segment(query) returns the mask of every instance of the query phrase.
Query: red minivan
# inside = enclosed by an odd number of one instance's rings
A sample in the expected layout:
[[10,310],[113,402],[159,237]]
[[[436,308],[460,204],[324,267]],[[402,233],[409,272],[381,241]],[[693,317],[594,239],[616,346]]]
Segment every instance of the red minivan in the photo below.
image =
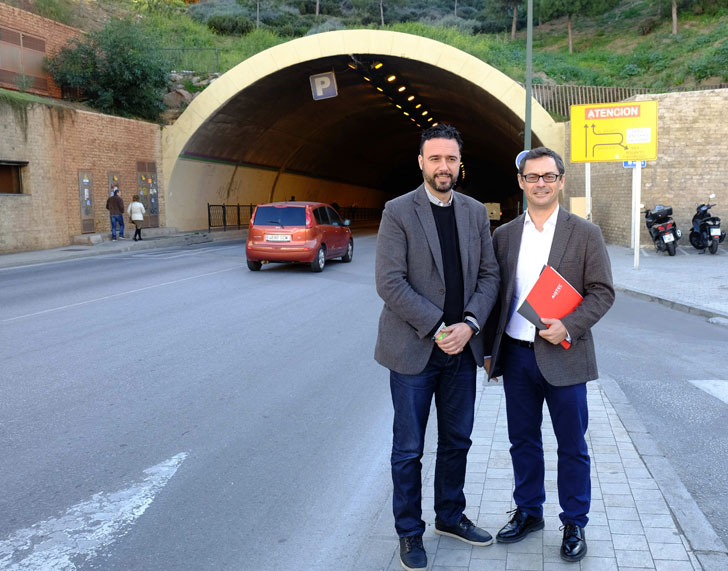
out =
[[342,220],[334,208],[327,204],[318,202],[291,201],[263,204],[257,206],[251,218],[246,246],[247,267],[252,271],[260,271],[262,264],[274,262],[294,262],[310,264],[312,271],[319,272],[323,270],[326,260],[339,257],[345,262],[351,262],[353,254],[353,239],[348,220]]

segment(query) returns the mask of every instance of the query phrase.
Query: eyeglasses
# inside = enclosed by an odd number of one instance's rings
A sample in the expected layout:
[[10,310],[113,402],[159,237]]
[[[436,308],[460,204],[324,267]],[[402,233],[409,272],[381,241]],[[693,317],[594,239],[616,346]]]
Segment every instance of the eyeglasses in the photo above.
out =
[[533,173],[528,173],[530,174],[521,175],[524,180],[529,183],[537,183],[541,177],[545,183],[552,183],[557,181],[563,174],[547,173],[540,175]]

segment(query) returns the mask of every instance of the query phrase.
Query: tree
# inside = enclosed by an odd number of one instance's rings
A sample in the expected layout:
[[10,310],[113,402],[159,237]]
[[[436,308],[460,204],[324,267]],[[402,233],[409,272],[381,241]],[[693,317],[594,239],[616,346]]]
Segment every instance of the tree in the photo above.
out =
[[103,30],[92,32],[82,38],[72,40],[53,57],[46,60],[46,68],[58,85],[82,90],[91,106],[104,112],[124,116],[132,116],[155,121],[164,109],[162,98],[166,87],[169,67],[157,38],[131,20],[116,20],[109,22]]
[[678,30],[677,29],[677,0],[672,0],[672,35],[677,35]]
[[568,36],[569,54],[573,54],[572,23],[573,16],[584,14],[595,15],[603,13],[615,6],[618,0],[540,0],[539,5],[539,19],[547,20],[564,15],[568,18],[567,22]]

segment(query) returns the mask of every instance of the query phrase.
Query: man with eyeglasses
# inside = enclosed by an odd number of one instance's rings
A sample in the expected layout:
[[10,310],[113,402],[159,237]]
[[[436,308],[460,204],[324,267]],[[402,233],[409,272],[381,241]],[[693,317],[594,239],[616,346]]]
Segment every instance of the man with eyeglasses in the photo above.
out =
[[[585,438],[588,422],[586,382],[598,377],[593,339],[591,329],[612,305],[614,298],[610,261],[599,227],[559,207],[559,194],[564,186],[564,160],[555,152],[543,146],[527,151],[519,162],[517,180],[526,197],[527,211],[494,232],[493,243],[501,274],[500,296],[484,330],[485,367],[490,378],[503,375],[510,448],[515,481],[513,496],[516,507],[510,520],[497,534],[498,543],[513,543],[544,527],[545,471],[541,431],[543,402],[547,403],[558,445],[558,469],[557,482],[563,537],[560,554],[562,559],[572,562],[581,560],[588,552],[584,530],[587,523],[591,497],[590,459]],[[572,313],[560,319],[542,318],[548,329],[538,330],[516,311],[536,281],[545,263],[555,268],[584,298]],[[567,351],[560,343],[565,339],[571,344]]]

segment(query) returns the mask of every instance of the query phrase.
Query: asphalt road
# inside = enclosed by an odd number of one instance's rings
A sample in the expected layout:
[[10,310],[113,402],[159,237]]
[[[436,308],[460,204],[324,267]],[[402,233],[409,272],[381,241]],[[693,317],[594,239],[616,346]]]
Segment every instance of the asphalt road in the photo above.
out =
[[[304,266],[274,265],[254,274],[246,268],[241,244],[219,244],[103,257],[0,271],[0,482],[0,543],[0,568],[13,568],[3,554],[15,548],[15,560],[33,543],[49,551],[41,565],[70,560],[65,569],[184,570],[345,569],[355,558],[375,564],[362,544],[363,533],[388,503],[391,412],[387,373],[371,359],[380,304],[373,285],[374,232],[359,234],[353,263],[330,262],[319,275]],[[173,458],[178,466],[171,477],[144,472]],[[58,531],[69,525],[76,530],[74,538]],[[34,525],[44,531],[25,540]],[[91,515],[90,498],[103,516]],[[99,528],[98,519],[108,519],[108,526]]]
[[[600,376],[614,379],[626,395],[641,421],[651,434],[661,451],[669,460],[679,477],[724,543],[728,544],[728,401],[728,331],[725,326],[709,323],[706,318],[687,314],[658,304],[618,294],[616,303],[595,330]],[[712,394],[704,389],[715,388]]]
[[[391,559],[393,543],[365,544],[366,537],[395,535],[389,524],[391,409],[386,373],[372,358],[380,302],[373,287],[375,233],[358,232],[353,263],[330,262],[320,275],[303,266],[274,265],[254,274],[246,269],[240,244],[219,243],[100,257],[0,271],[0,569],[21,569],[20,562],[36,561],[34,568],[166,571],[170,570],[379,569]],[[595,330],[602,376],[616,380],[725,542],[728,462],[728,405],[689,381],[727,379],[728,345],[724,329],[700,318],[620,295],[613,309]]]

